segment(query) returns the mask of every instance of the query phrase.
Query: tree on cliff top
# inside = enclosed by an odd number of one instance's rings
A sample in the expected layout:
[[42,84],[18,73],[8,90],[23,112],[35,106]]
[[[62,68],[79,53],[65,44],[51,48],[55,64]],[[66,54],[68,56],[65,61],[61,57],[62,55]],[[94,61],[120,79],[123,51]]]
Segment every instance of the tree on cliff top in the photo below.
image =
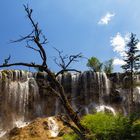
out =
[[[65,124],[71,128],[74,132],[78,134],[81,140],[88,140],[86,137],[87,132],[88,134],[88,130],[83,127],[80,122],[80,119],[77,113],[72,107],[67,98],[63,87],[59,81],[57,80],[57,76],[65,71],[69,71],[72,70],[73,72],[73,69],[68,69],[69,63],[70,65],[72,61],[77,61],[75,60],[81,56],[82,55],[73,55],[68,58],[70,58],[69,61],[65,67],[55,75],[48,67],[47,62],[47,53],[44,48],[44,45],[47,44],[48,41],[44,34],[43,34],[41,29],[39,28],[39,24],[34,21],[32,17],[33,10],[28,7],[28,5],[26,6],[24,5],[25,10],[28,18],[31,23],[32,27],[32,30],[28,35],[24,36],[17,40],[11,42],[20,42],[25,41],[26,43],[26,47],[31,49],[39,54],[41,58],[42,62],[41,64],[37,64],[34,62],[27,63],[23,62],[15,63],[9,63],[9,61],[10,57],[4,60],[6,61],[1,65],[0,64],[0,68],[14,66],[24,66],[28,67],[37,68],[38,70],[46,72],[48,76],[48,86],[46,87],[52,94],[58,98],[64,107],[68,115],[71,120],[75,125],[70,124],[65,118],[61,117],[61,118]],[[33,45],[34,43],[34,47]]]
[[94,57],[92,57],[88,59],[87,66],[92,70],[95,72],[101,72],[102,70],[106,73],[109,74],[113,72],[113,59],[111,59],[107,61],[103,62],[105,63],[100,62],[98,58]]
[[104,63],[103,71],[108,74],[112,73],[113,71],[113,59],[111,59],[105,62]]
[[96,57],[92,57],[88,59],[87,66],[88,67],[95,72],[101,72],[102,70],[103,63],[101,63]]
[[130,75],[130,105],[129,109],[130,113],[135,110],[133,110],[134,108],[133,94],[134,80],[134,75],[137,71],[138,70],[140,69],[140,54],[138,49],[137,46],[139,42],[139,41],[140,40],[136,39],[136,35],[132,33],[131,33],[129,42],[127,43],[126,48],[126,55],[124,59],[124,60],[126,64],[122,65],[122,68],[125,70],[126,74]]

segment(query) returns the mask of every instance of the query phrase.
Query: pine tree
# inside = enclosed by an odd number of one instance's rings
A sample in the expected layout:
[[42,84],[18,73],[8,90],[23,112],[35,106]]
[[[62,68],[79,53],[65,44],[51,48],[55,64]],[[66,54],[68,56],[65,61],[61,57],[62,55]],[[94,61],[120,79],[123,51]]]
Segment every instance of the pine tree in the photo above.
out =
[[139,51],[137,47],[137,46],[139,42],[139,41],[140,40],[136,39],[136,35],[132,33],[131,34],[130,39],[126,46],[126,53],[125,60],[124,58],[125,63],[126,64],[122,65],[122,68],[126,71],[124,72],[130,76],[130,98],[129,113],[131,113],[133,111],[134,107],[133,93],[134,81],[134,76],[140,67],[140,56]]

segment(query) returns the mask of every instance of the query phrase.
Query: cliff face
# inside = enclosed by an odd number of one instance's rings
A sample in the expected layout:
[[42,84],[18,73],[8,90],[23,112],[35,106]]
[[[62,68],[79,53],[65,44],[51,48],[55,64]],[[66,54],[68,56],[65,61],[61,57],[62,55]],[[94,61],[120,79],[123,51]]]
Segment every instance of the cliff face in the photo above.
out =
[[[49,93],[45,87],[47,86],[47,75],[44,73],[32,73],[23,71],[15,70],[14,71],[10,70],[4,70],[0,72],[0,130],[6,130],[21,124],[28,122],[37,117],[57,115],[60,112],[64,112],[64,110],[60,103],[58,99],[56,99],[53,95]],[[75,110],[82,114],[80,115],[93,112],[93,110],[109,110],[114,113],[117,111],[127,114],[128,110],[129,98],[129,90],[130,92],[129,78],[122,74],[115,73],[107,76],[105,73],[94,73],[89,71],[78,74],[74,74],[68,73],[58,77],[59,82],[61,82],[64,87],[66,93],[70,102]],[[137,81],[137,85],[134,90],[134,99],[138,109],[139,109],[140,97],[140,88],[138,84],[140,82],[140,78],[138,75],[135,80]],[[113,107],[115,110],[114,112]]]

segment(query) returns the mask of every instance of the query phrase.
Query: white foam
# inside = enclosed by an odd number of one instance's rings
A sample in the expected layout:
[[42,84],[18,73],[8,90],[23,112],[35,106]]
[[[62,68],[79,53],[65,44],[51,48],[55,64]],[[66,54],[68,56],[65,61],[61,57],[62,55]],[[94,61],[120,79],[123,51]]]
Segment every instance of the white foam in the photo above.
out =
[[97,112],[105,112],[105,108],[106,109],[112,112],[114,116],[115,114],[116,116],[116,114],[115,110],[111,107],[109,106],[101,105],[96,107]]
[[15,120],[15,126],[19,128],[21,128],[26,126],[30,123],[28,122],[26,122],[21,120],[17,120],[16,122]]
[[48,120],[49,132],[50,130],[51,137],[57,137],[59,133],[59,128],[57,123],[54,119],[53,117],[49,117]]
[[0,137],[3,137],[6,133],[8,131],[2,131],[1,129],[0,133]]

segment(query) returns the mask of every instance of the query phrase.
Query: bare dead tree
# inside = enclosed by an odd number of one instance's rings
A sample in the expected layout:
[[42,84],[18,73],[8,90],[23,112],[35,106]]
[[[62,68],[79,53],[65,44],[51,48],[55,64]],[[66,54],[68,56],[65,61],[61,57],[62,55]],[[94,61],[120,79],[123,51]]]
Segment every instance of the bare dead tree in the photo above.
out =
[[[17,40],[10,42],[18,42],[25,41],[26,43],[26,47],[36,52],[40,55],[42,62],[41,64],[37,64],[34,62],[26,63],[22,62],[14,63],[9,63],[9,57],[6,62],[1,65],[0,64],[0,68],[14,66],[25,66],[35,68],[37,68],[47,73],[49,81],[48,80],[49,87],[49,91],[54,95],[58,97],[65,109],[68,115],[71,120],[75,125],[75,126],[65,121],[65,125],[66,124],[71,128],[72,128],[74,132],[78,134],[81,140],[87,140],[86,135],[86,134],[88,131],[81,125],[79,116],[78,115],[74,110],[69,102],[67,98],[63,87],[57,79],[56,76],[64,71],[68,71],[70,69],[67,69],[71,63],[81,56],[81,54],[76,55],[71,55],[69,58],[69,62],[67,63],[63,63],[63,59],[62,59],[60,64],[58,65],[61,65],[62,70],[55,75],[48,67],[47,62],[47,54],[44,48],[44,46],[47,42],[47,39],[40,28],[39,29],[39,24],[34,21],[32,17],[32,12],[34,11],[27,6],[24,5],[25,10],[28,18],[31,23],[32,27],[32,32],[25,36],[21,36],[21,38]],[[60,59],[61,57],[61,52],[57,51],[59,52]],[[51,86],[52,84],[55,85],[55,88]],[[31,45],[36,44],[33,46]]]
[[54,57],[54,61],[58,67],[60,67],[61,70],[60,71],[56,73],[56,78],[59,74],[63,74],[65,72],[70,71],[74,71],[80,73],[81,73],[81,71],[74,69],[70,68],[70,65],[74,62],[78,62],[80,58],[83,58],[82,53],[79,53],[75,55],[63,55],[63,51],[61,51],[56,48],[54,48],[58,53],[58,57]]

